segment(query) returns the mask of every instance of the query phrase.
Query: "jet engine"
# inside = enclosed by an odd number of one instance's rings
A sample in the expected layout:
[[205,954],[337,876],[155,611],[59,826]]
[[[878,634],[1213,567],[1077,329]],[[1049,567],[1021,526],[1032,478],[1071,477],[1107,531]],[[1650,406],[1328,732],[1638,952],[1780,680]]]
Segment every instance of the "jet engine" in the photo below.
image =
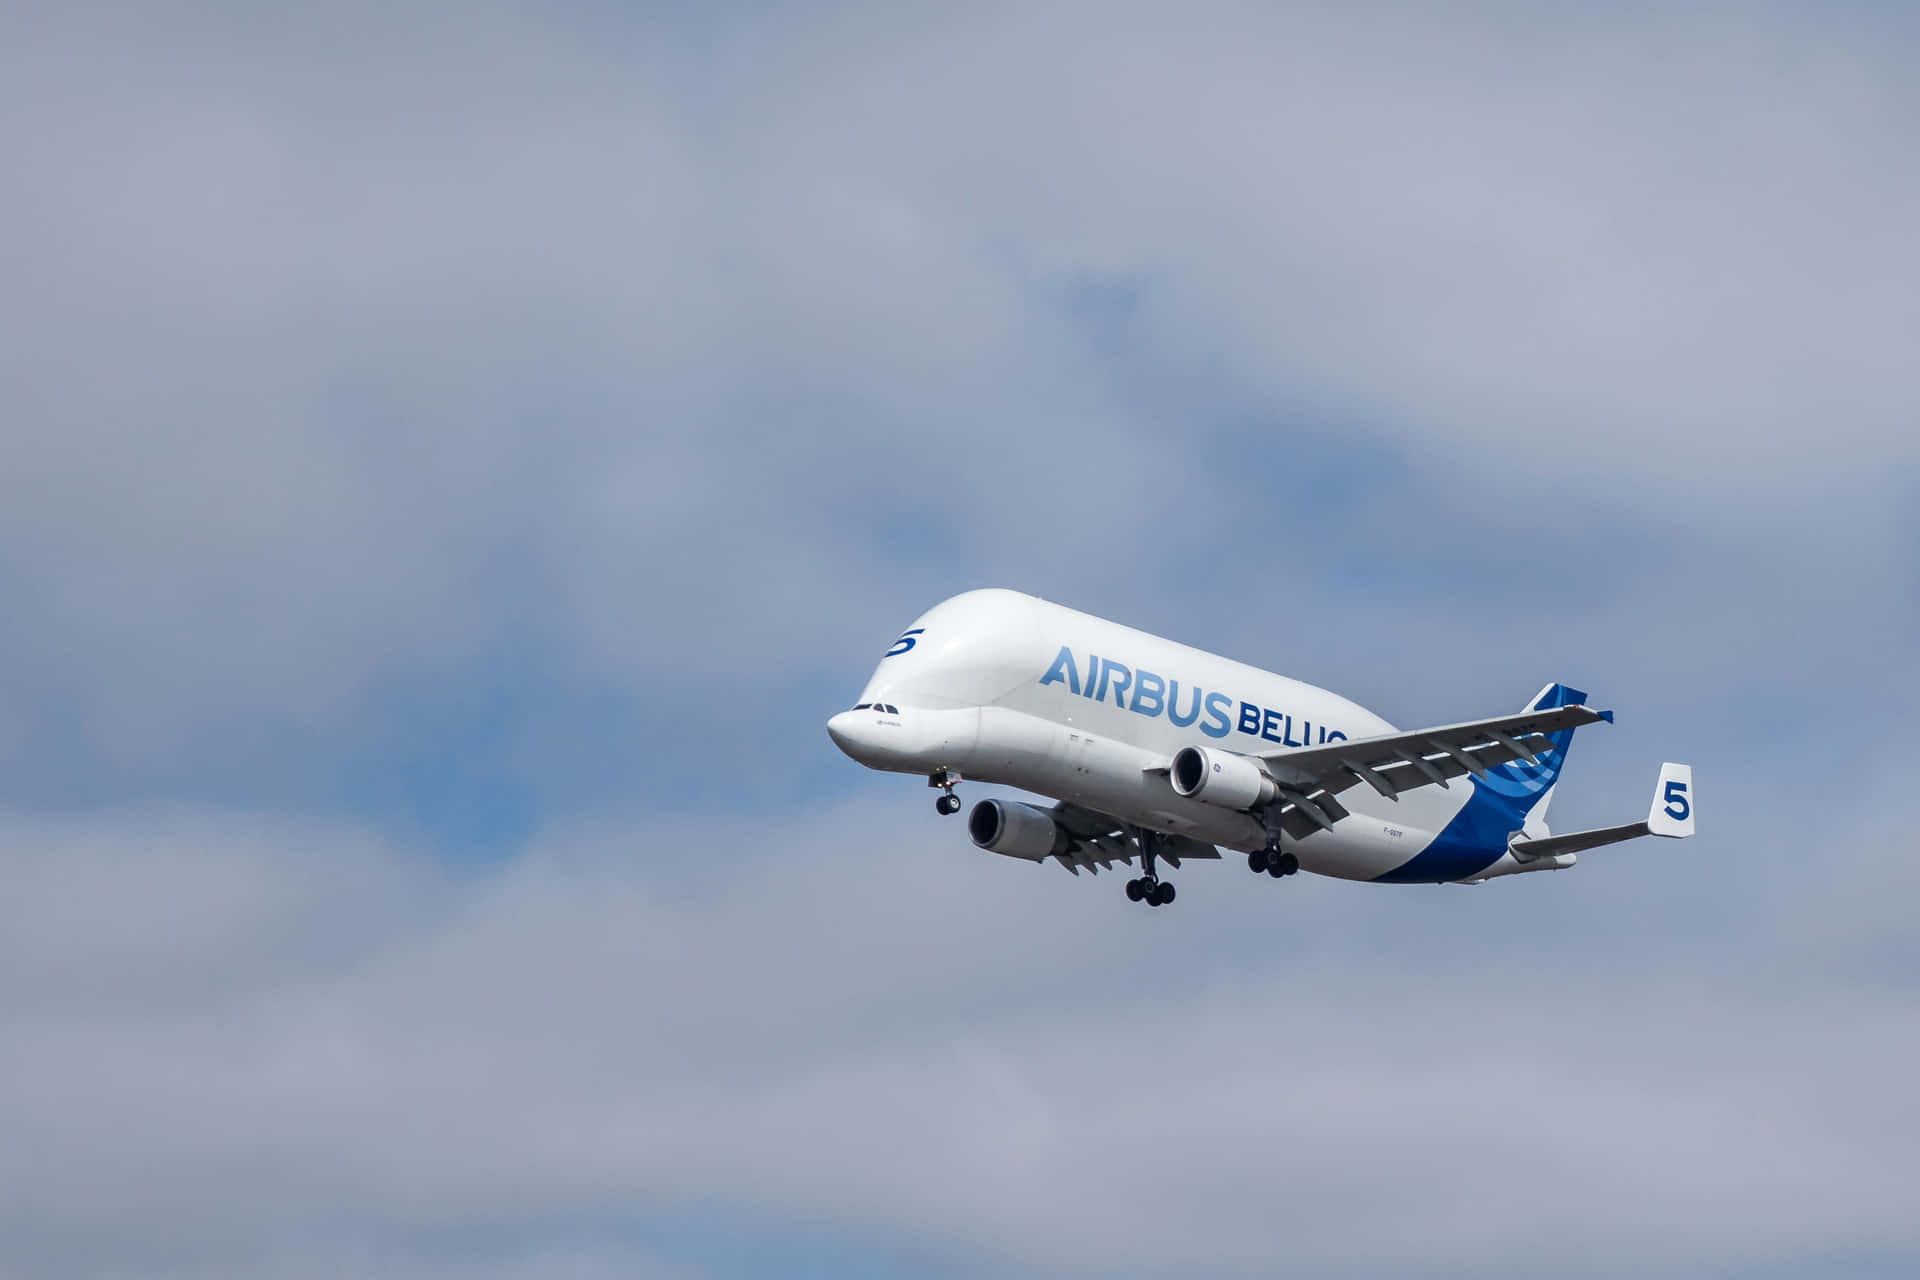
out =
[[1234,753],[1189,746],[1176,753],[1171,763],[1170,780],[1178,795],[1222,807],[1243,811],[1270,801],[1278,794],[1278,786],[1255,759]]
[[976,846],[1000,854],[1037,862],[1053,854],[1065,851],[1068,844],[1068,835],[1059,828],[1050,814],[1034,806],[1023,803],[986,799],[975,804],[968,817],[969,834]]

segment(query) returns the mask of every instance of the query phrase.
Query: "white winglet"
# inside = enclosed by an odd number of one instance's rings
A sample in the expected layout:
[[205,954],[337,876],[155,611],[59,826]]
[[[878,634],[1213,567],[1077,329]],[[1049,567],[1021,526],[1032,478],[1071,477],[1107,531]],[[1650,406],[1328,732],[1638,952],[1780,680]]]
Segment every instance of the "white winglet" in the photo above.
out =
[[1694,803],[1691,766],[1686,764],[1666,762],[1662,766],[1646,825],[1649,834],[1677,838],[1685,838],[1694,835]]

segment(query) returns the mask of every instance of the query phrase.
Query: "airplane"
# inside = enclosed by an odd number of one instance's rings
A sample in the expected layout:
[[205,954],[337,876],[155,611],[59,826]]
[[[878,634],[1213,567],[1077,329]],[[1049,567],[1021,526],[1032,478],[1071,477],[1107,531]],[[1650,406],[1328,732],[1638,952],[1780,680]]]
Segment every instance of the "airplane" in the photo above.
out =
[[1407,732],[1337,694],[1019,592],[986,588],[951,597],[923,614],[889,647],[855,706],[828,719],[828,736],[847,756],[872,769],[925,775],[944,816],[963,807],[954,786],[964,780],[1006,785],[1055,800],[1051,807],[994,798],[975,803],[966,822],[971,841],[982,850],[1040,864],[1051,858],[1076,875],[1138,860],[1142,874],[1126,883],[1129,900],[1163,907],[1176,897],[1158,864],[1221,858],[1221,847],[1245,854],[1251,871],[1278,878],[1300,872],[1377,883],[1478,883],[1504,875],[1572,867],[1581,852],[1648,835],[1685,839],[1695,831],[1691,766],[1665,762],[1645,821],[1554,835],[1544,819],[1575,728],[1614,719],[1569,686],[1550,682],[1519,713]]

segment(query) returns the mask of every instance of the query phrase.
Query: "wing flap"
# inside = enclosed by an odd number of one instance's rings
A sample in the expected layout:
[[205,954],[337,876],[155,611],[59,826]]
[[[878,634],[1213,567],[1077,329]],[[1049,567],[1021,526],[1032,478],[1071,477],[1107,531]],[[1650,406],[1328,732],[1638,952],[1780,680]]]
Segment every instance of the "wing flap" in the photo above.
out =
[[1217,860],[1222,857],[1217,847],[1191,837],[1176,835],[1163,836],[1163,848],[1161,856],[1185,859]]
[[[1126,825],[1108,815],[1063,800],[1055,805],[1052,813],[1057,823],[1073,837],[1073,847],[1053,857],[1077,877],[1082,866],[1097,876],[1099,866],[1110,870],[1116,861],[1131,866],[1138,855],[1138,849]],[[1162,834],[1159,856],[1177,870],[1185,859],[1218,859],[1222,856],[1216,846],[1191,837],[1177,834]]]
[[1324,789],[1306,795],[1287,789],[1282,791],[1280,798],[1261,815],[1268,830],[1298,840],[1323,830],[1332,830],[1334,825],[1350,815],[1350,811],[1334,796]]

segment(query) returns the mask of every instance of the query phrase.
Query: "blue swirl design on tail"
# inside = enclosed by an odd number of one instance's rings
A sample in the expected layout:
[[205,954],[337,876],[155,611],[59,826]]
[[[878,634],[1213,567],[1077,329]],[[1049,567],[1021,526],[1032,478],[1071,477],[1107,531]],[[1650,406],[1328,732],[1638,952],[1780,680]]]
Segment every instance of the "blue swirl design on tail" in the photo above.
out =
[[[1538,763],[1516,760],[1487,770],[1486,778],[1472,777],[1473,796],[1427,848],[1403,865],[1376,878],[1381,883],[1438,883],[1470,878],[1496,863],[1505,853],[1510,834],[1522,829],[1527,815],[1558,778],[1574,733],[1570,728],[1549,735],[1550,748],[1537,753]],[[1558,683],[1551,685],[1527,710],[1585,704],[1586,693]]]

